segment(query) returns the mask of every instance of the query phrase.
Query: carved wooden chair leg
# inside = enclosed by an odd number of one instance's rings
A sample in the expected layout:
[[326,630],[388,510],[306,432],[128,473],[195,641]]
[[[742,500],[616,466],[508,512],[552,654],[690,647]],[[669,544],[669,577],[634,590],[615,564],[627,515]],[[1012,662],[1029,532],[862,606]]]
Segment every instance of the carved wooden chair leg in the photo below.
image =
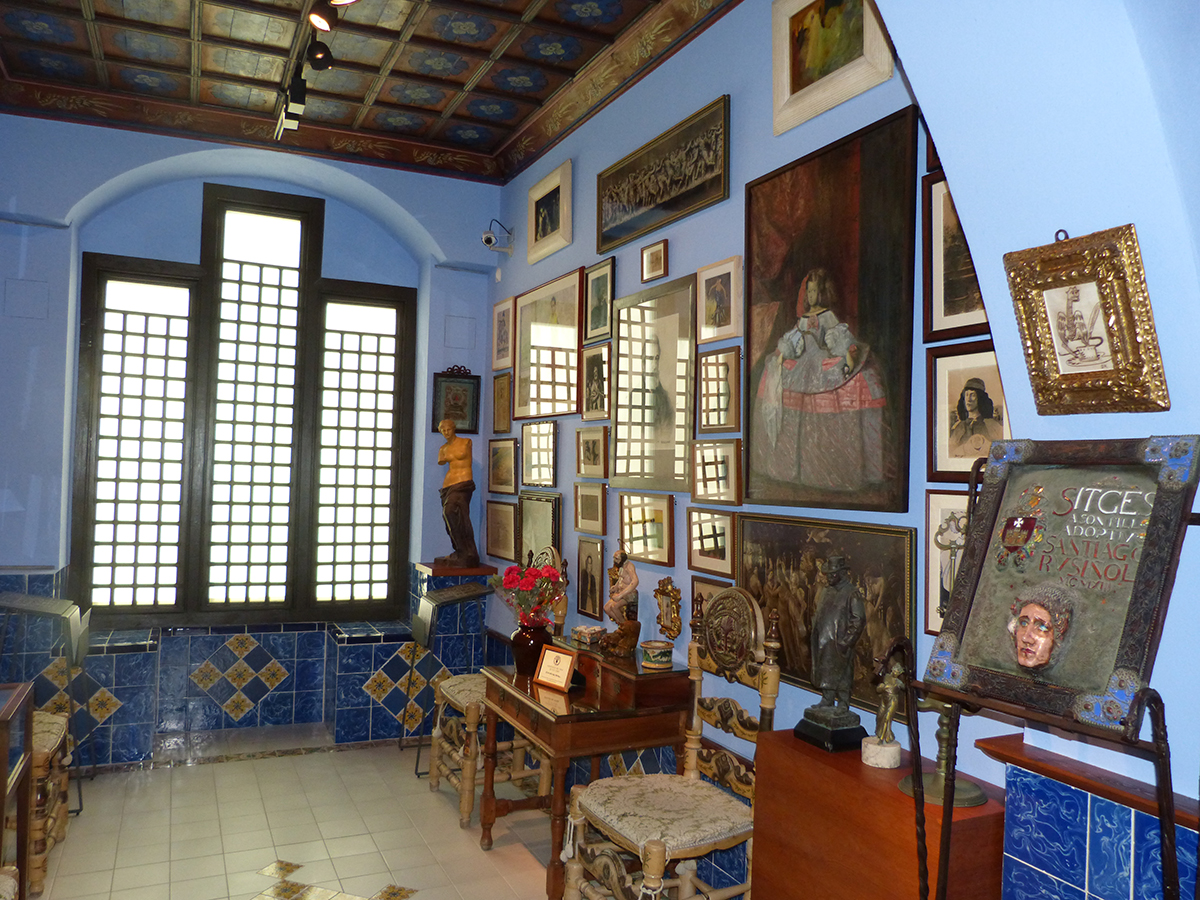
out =
[[442,740],[441,722],[445,709],[446,701],[439,683],[435,688],[435,700],[433,712],[433,720],[434,724],[431,734],[431,763],[429,767],[429,787],[432,792],[438,792],[440,781],[439,764],[441,760]]
[[565,884],[563,896],[563,900],[582,900],[581,888],[584,877],[584,869],[578,858],[573,857],[565,862]]
[[642,855],[643,869],[643,877],[640,900],[661,900],[663,888],[663,879],[666,862],[666,846],[662,840],[648,840],[645,845]]
[[479,703],[472,703],[467,706],[465,727],[463,735],[463,750],[460,774],[461,784],[459,809],[460,813],[460,828],[469,827],[475,800],[475,789],[479,748],[478,738],[481,709]]
[[689,900],[697,895],[695,879],[697,875],[697,863],[695,859],[688,859],[679,862],[676,868],[676,874],[679,880],[678,895],[679,900]]

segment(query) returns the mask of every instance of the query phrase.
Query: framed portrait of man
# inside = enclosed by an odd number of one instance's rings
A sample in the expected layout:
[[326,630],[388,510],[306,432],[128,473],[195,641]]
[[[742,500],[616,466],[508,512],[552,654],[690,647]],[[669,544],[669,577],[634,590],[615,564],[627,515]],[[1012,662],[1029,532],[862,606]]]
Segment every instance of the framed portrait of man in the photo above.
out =
[[597,620],[602,620],[602,598],[604,586],[606,567],[603,538],[581,537],[578,541],[577,572],[578,572],[577,611],[580,615]]
[[986,456],[993,440],[1009,440],[1012,436],[998,363],[990,340],[931,347],[927,349],[927,377],[929,392],[928,461],[928,480],[967,482],[974,460]]

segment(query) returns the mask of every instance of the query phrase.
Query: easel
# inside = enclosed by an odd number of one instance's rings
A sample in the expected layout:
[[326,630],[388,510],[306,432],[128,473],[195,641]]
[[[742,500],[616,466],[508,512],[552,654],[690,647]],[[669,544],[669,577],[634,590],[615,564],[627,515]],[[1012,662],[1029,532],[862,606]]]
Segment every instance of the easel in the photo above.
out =
[[[985,707],[1014,717],[1053,725],[1067,731],[1117,744],[1154,761],[1160,829],[1160,848],[1164,900],[1180,900],[1174,800],[1164,702],[1154,688],[1144,687],[1135,694],[1120,734],[1091,726],[1076,721],[1038,714],[1026,708],[989,698]],[[911,643],[906,636],[893,642],[884,657],[885,664],[896,653],[902,654],[907,675],[906,695],[918,857],[918,888],[920,900],[928,900],[929,892],[924,790],[917,713],[917,692],[949,703],[948,739],[936,900],[945,900],[947,895],[956,775],[956,755],[959,721],[963,709],[974,712],[983,707],[978,698],[951,690],[942,685],[930,685],[917,681]],[[976,504],[980,472],[987,460],[978,459],[971,470],[968,492],[968,533]],[[1152,740],[1148,742],[1138,738],[1143,712],[1150,712]],[[1185,526],[1200,525],[1200,514],[1188,513]],[[1200,900],[1200,881],[1198,877],[1194,897]]]

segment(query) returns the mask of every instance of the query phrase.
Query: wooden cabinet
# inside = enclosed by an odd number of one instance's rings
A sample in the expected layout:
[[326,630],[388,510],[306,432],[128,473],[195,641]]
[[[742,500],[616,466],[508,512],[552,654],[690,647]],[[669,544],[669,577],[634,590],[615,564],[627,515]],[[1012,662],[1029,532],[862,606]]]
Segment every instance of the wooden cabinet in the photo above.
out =
[[[789,730],[760,734],[755,763],[756,777],[752,881],[754,896],[771,898],[810,897],[829,900],[918,896],[917,856],[913,800],[895,787],[910,770],[907,753],[901,769],[875,769],[862,764],[859,752],[829,753],[796,739]],[[984,806],[955,810],[948,895],[955,900],[1000,898],[1003,843],[1003,790],[983,783],[989,799]],[[941,805],[925,804],[930,892],[934,896],[937,876]],[[933,771],[933,764],[926,761],[926,771]]]

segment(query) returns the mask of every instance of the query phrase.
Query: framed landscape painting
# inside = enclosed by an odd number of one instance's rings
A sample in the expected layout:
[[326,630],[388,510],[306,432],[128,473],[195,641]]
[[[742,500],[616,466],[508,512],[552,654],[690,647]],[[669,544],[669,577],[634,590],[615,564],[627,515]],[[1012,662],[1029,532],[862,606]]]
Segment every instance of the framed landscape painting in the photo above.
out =
[[747,502],[900,512],[906,508],[911,384],[916,114],[911,107],[746,185],[746,367],[745,378]]

